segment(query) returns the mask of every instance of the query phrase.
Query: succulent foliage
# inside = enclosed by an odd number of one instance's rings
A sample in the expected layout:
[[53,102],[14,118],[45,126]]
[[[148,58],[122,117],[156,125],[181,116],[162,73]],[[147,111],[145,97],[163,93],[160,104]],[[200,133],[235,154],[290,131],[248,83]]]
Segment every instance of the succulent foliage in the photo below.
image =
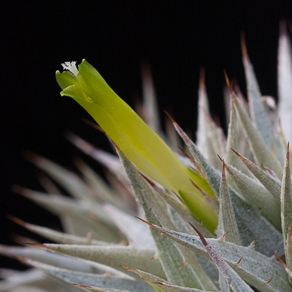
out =
[[[262,95],[242,36],[243,63],[246,77],[248,102],[243,97],[237,86],[232,86],[227,79],[226,99],[228,122],[228,134],[226,139],[221,128],[212,120],[209,110],[203,70],[200,78],[198,109],[198,126],[195,143],[171,117],[167,118],[167,135],[162,133],[157,112],[155,94],[148,67],[143,70],[144,106],[139,109],[144,121],[110,88],[98,72],[84,59],[77,69],[75,61],[63,63],[64,72],[57,71],[56,78],[62,90],[60,95],[72,97],[89,113],[107,135],[117,155],[113,155],[97,148],[73,133],[66,137],[81,150],[99,162],[108,170],[106,182],[91,168],[78,158],[75,162],[80,175],[67,170],[51,161],[34,154],[29,154],[29,159],[46,174],[42,182],[46,192],[40,192],[20,187],[14,187],[15,191],[59,216],[64,228],[63,232],[24,222],[11,216],[14,222],[54,243],[40,243],[30,240],[31,244],[21,247],[0,246],[0,254],[15,258],[31,267],[29,271],[21,272],[1,269],[0,291],[11,292],[89,291],[142,292],[219,291],[224,292],[259,291],[263,292],[292,291],[292,241],[290,224],[292,220],[292,194],[291,165],[288,141],[292,141],[292,58],[290,42],[283,24],[280,31],[278,70],[279,102],[277,106],[272,97]],[[184,143],[184,150],[178,151],[179,136]],[[65,190],[71,197],[61,194]],[[168,126],[172,123],[176,132]]]

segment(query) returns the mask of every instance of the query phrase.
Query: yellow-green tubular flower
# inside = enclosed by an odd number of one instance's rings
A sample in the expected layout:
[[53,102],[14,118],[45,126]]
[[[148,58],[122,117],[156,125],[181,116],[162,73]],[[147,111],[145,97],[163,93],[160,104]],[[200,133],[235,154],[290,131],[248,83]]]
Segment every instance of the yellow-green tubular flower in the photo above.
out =
[[217,214],[209,204],[191,183],[190,179],[194,181],[198,186],[206,191],[209,195],[214,196],[213,192],[206,180],[195,174],[186,167],[159,136],[148,126],[144,122],[108,85],[98,72],[87,62],[84,59],[77,69],[75,62],[67,62],[63,64],[63,68],[69,70],[62,73],[56,71],[56,78],[58,83],[62,89],[61,95],[70,96],[82,106],[95,120],[128,158],[144,173],[167,189],[174,191],[180,194],[188,207],[197,220],[203,221],[204,226],[213,231],[217,226]]

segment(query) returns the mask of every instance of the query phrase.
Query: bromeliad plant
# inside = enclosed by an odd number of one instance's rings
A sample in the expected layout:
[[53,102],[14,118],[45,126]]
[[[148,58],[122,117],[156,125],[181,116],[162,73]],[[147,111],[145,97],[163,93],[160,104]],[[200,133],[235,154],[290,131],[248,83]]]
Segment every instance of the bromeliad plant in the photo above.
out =
[[[24,247],[0,247],[0,253],[16,258],[34,268],[26,272],[11,272],[0,284],[0,291],[12,292],[39,291],[160,291],[164,292],[179,291],[244,291],[281,292],[292,291],[292,240],[290,226],[292,219],[292,197],[291,166],[287,141],[291,141],[292,134],[290,110],[292,106],[292,62],[290,45],[286,33],[281,32],[279,47],[279,110],[271,97],[262,96],[242,38],[243,60],[247,82],[248,104],[238,89],[231,86],[228,81],[228,135],[226,140],[222,131],[210,117],[203,73],[200,80],[197,140],[196,145],[172,119],[175,129],[186,145],[187,154],[174,153],[168,145],[176,148],[171,141],[177,141],[175,132],[161,138],[124,102],[114,92],[95,69],[84,59],[77,69],[75,62],[66,62],[62,65],[67,71],[56,73],[57,82],[62,89],[61,95],[70,96],[86,109],[108,136],[118,155],[118,157],[97,149],[87,142],[72,134],[68,136],[69,140],[86,153],[99,161],[109,170],[108,177],[111,186],[105,183],[93,170],[80,160],[76,162],[82,178],[46,159],[35,155],[30,156],[31,161],[71,194],[73,198],[63,196],[57,186],[46,177],[43,182],[48,194],[18,187],[14,189],[59,216],[64,226],[64,233],[24,222],[17,218],[12,219],[26,228],[57,243],[35,244]],[[145,101],[144,114],[147,118],[156,112],[153,89],[148,76],[144,76]],[[148,121],[159,133],[159,124]]]

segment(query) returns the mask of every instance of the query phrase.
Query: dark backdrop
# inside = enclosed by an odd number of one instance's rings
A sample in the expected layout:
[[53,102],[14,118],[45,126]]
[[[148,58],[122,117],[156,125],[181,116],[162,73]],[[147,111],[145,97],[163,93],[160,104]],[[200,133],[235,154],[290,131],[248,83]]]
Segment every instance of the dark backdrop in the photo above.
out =
[[[7,213],[30,222],[57,228],[60,222],[53,216],[12,192],[11,185],[16,184],[35,189],[42,190],[36,178],[36,169],[23,159],[23,150],[30,150],[58,162],[64,166],[73,168],[71,161],[74,156],[80,155],[85,159],[64,137],[64,133],[69,130],[91,141],[101,147],[106,147],[107,140],[80,120],[89,117],[84,110],[70,98],[60,97],[54,74],[57,69],[61,70],[61,62],[75,60],[79,62],[85,58],[96,67],[111,86],[122,98],[132,105],[134,100],[141,97],[140,64],[146,60],[151,66],[161,110],[172,108],[176,120],[186,129],[196,130],[196,113],[197,91],[200,67],[206,67],[206,79],[212,114],[220,116],[223,125],[222,89],[224,84],[223,69],[226,69],[229,77],[236,77],[244,92],[245,85],[240,46],[240,32],[245,31],[248,51],[261,85],[262,93],[277,96],[277,83],[276,69],[279,21],[284,18],[291,19],[292,8],[288,1],[163,1],[110,1],[10,1],[1,1],[0,9],[1,61],[1,105],[0,109],[1,145],[0,157],[1,165],[1,194],[0,243],[12,244],[11,236],[16,233],[26,235],[24,231],[6,218]],[[8,261],[0,265],[15,266],[14,262]],[[99,166],[90,162],[95,168]]]

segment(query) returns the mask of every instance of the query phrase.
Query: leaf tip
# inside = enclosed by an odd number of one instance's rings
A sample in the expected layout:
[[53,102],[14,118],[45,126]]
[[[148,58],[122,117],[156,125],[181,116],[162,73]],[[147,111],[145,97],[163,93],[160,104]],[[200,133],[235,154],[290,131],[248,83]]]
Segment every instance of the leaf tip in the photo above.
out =
[[247,47],[246,48],[245,34],[243,31],[241,34],[241,46],[243,58],[246,59],[248,58]]
[[226,72],[226,70],[222,71],[224,72],[225,80],[229,91],[232,97],[233,97],[233,90],[229,80],[228,76]]
[[239,265],[243,258],[243,255],[238,261],[236,264],[237,265]]
[[200,70],[200,74],[199,85],[199,89],[202,89],[200,90],[204,89],[205,85],[205,68],[202,67]]
[[7,215],[7,218],[13,222],[21,226],[25,227],[27,223],[24,221],[18,218],[11,215]]
[[195,226],[190,222],[189,223],[194,230],[196,231],[200,238],[204,246],[207,246],[208,244],[204,237],[203,236]]

